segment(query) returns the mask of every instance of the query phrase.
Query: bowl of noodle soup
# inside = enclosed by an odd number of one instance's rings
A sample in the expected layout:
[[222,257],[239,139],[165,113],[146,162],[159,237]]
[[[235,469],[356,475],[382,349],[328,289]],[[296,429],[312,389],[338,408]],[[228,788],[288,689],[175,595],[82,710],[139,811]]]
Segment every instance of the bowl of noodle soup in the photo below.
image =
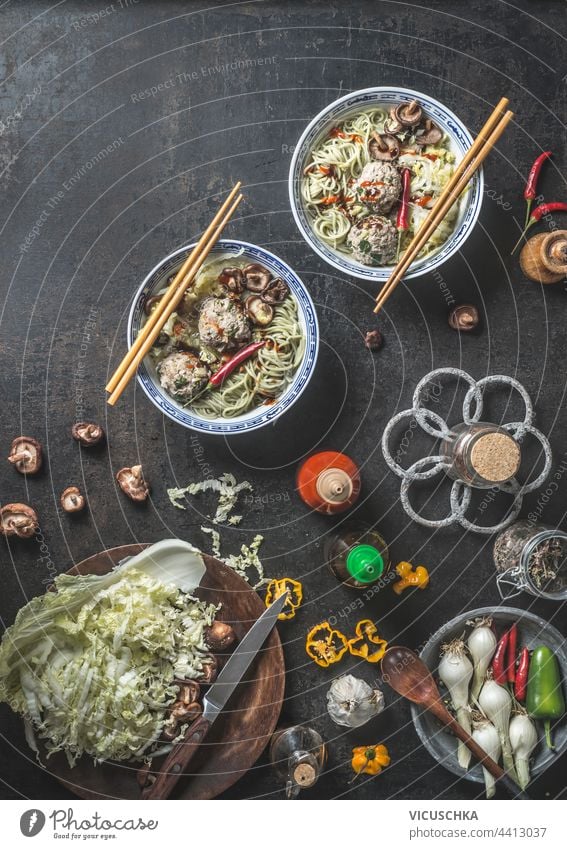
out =
[[[459,118],[437,100],[414,90],[395,87],[377,87],[357,91],[340,98],[321,111],[307,126],[295,148],[289,175],[289,193],[293,216],[304,239],[319,256],[336,269],[362,280],[385,282],[390,275],[397,255],[401,256],[457,165],[472,144],[473,138]],[[483,174],[480,168],[466,190],[405,275],[408,279],[431,273],[462,248],[479,217],[483,195]],[[393,143],[399,145],[395,161],[375,162],[372,151],[373,139],[392,141],[392,110],[415,103],[421,108],[421,123],[409,129],[404,126]],[[402,236],[400,252],[397,253],[396,213],[401,199],[401,176],[403,168],[410,169],[409,228]],[[432,127],[442,136],[434,144],[424,145],[418,137]],[[374,228],[370,247],[365,218]],[[370,203],[379,192],[384,208]],[[370,180],[364,178],[369,168],[375,171]],[[395,186],[387,183],[393,175]]]
[[[198,432],[226,435],[251,431],[272,423],[294,404],[305,389],[314,371],[318,352],[319,332],[314,304],[304,284],[288,265],[266,249],[242,241],[221,240],[212,249],[177,310],[167,321],[156,343],[139,368],[137,376],[140,386],[156,407],[173,421]],[[151,270],[137,292],[130,311],[127,332],[130,347],[153,308],[194,245],[188,245],[173,252]],[[221,367],[248,347],[255,345],[257,349],[214,387],[209,381]],[[243,276],[245,269],[262,269],[262,275]],[[259,310],[257,323],[251,300]],[[226,286],[226,271],[233,272]],[[247,289],[248,280],[254,285],[253,292]],[[233,288],[235,275],[241,283]],[[269,281],[261,292],[264,281]]]

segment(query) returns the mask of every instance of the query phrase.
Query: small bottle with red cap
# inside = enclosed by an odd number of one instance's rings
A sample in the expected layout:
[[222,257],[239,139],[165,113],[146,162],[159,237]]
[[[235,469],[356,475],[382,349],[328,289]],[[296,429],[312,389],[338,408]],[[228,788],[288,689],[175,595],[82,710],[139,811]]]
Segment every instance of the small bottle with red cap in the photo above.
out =
[[361,482],[359,470],[355,463],[346,455],[335,451],[322,451],[308,457],[300,466],[297,473],[296,481],[298,493],[304,502],[312,509],[322,513],[332,515],[341,513],[353,506],[359,498],[361,486]]

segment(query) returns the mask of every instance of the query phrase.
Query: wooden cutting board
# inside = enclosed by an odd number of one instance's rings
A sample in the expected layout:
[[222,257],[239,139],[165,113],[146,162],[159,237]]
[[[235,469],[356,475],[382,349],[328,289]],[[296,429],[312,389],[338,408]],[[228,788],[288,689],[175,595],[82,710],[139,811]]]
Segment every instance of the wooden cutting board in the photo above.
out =
[[[181,778],[171,798],[184,799],[212,799],[230,787],[252,767],[262,753],[276,727],[282,705],[285,680],[285,668],[282,646],[276,629],[274,629],[229,702],[227,708],[214,724],[203,746],[191,762],[188,775]],[[140,764],[108,762],[96,766],[87,756],[82,758],[71,769],[63,752],[47,760],[48,770],[67,788],[81,798],[137,799],[140,795],[136,776]],[[239,642],[265,608],[259,596],[241,577],[214,557],[203,555],[206,567],[206,574],[196,595],[204,601],[222,604],[218,618],[233,625]],[[86,559],[70,570],[70,574],[105,574],[124,558],[136,555],[148,545],[133,544],[107,550]]]

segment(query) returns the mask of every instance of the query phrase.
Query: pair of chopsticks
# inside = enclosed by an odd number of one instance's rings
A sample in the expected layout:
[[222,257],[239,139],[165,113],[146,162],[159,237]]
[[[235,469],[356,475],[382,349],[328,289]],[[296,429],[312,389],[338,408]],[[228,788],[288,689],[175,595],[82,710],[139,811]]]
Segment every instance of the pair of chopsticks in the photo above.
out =
[[460,196],[475,173],[501,136],[514,114],[511,110],[505,111],[509,103],[508,98],[502,98],[481,130],[471,147],[458,166],[425,220],[414,236],[403,256],[397,264],[376,299],[374,313],[378,313],[401,280],[409,267]]
[[106,387],[107,392],[111,393],[107,400],[109,405],[114,405],[136,372],[143,359],[151,349],[168,319],[180,303],[187,289],[194,279],[208,254],[219,238],[223,230],[243,198],[239,191],[242,184],[238,181],[218,211],[194,248],[179,270],[168,288],[141,328],[132,345],[114,373]]

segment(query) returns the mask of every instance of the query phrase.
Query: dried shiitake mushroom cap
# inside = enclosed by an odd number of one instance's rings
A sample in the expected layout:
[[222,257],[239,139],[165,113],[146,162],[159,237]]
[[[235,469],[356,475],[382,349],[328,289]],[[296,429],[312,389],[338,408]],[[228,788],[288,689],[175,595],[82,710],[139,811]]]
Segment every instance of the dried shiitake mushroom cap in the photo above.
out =
[[87,447],[93,446],[101,442],[105,435],[102,426],[92,422],[76,422],[72,428],[72,435],[74,439],[84,446]]
[[233,628],[226,623],[215,620],[212,625],[205,629],[204,636],[205,641],[212,651],[223,651],[232,645],[236,638],[236,635]]
[[192,722],[201,715],[202,711],[201,705],[197,702],[193,702],[187,705],[181,702],[177,701],[172,706],[170,710],[170,715],[177,723],[182,722]]
[[273,319],[274,315],[274,311],[272,306],[264,301],[261,296],[253,295],[247,299],[245,306],[245,311],[254,324],[258,326],[264,327],[269,325]]
[[187,679],[185,680],[176,682],[179,688],[179,691],[177,701],[187,704],[198,701],[200,694],[200,686],[198,682],[191,679]]
[[423,111],[418,101],[412,99],[412,101],[402,103],[395,108],[394,113],[397,120],[405,127],[414,127],[421,122],[423,115]]
[[260,264],[256,263],[252,263],[245,267],[243,271],[246,287],[249,291],[256,292],[262,292],[266,287],[270,281],[271,277],[270,271]]
[[133,467],[125,467],[119,470],[116,474],[116,479],[123,492],[130,498],[135,501],[145,501],[148,497],[150,489],[148,484],[144,478],[141,465],[137,465]]
[[32,475],[38,473],[42,465],[42,449],[40,443],[32,437],[20,436],[13,440],[8,460],[16,469],[19,473]]
[[222,284],[225,285],[230,292],[238,293],[238,294],[242,292],[244,288],[244,275],[242,270],[237,267],[227,267],[222,270],[218,277],[218,281]]
[[0,508],[0,532],[6,536],[17,536],[21,538],[29,538],[34,535],[39,525],[38,518],[36,511],[28,505],[21,503],[10,503]]
[[267,286],[262,292],[261,297],[265,303],[274,304],[282,303],[289,294],[289,286],[280,278],[272,279]]
[[383,345],[383,337],[381,333],[378,329],[374,329],[366,332],[365,337],[365,346],[371,351],[376,351],[380,350]]
[[69,486],[61,493],[60,500],[61,506],[65,512],[71,513],[78,512],[84,509],[86,502],[78,487],[74,486]]
[[400,143],[396,137],[387,133],[381,134],[373,132],[368,144],[369,154],[372,159],[376,160],[391,161],[397,158],[400,152]]
[[396,107],[391,107],[389,117],[385,123],[385,127],[384,128],[387,133],[392,134],[401,133],[404,129],[403,125],[398,119],[396,111]]
[[428,119],[425,122],[423,131],[418,131],[415,138],[415,143],[419,146],[434,145],[439,143],[443,137],[443,132],[432,120]]
[[475,330],[479,325],[479,313],[476,306],[468,304],[455,306],[449,314],[448,319],[449,325],[452,329],[463,332],[469,332]]
[[200,683],[206,685],[211,684],[216,679],[218,671],[218,663],[216,659],[213,655],[207,655],[201,660],[202,665]]

